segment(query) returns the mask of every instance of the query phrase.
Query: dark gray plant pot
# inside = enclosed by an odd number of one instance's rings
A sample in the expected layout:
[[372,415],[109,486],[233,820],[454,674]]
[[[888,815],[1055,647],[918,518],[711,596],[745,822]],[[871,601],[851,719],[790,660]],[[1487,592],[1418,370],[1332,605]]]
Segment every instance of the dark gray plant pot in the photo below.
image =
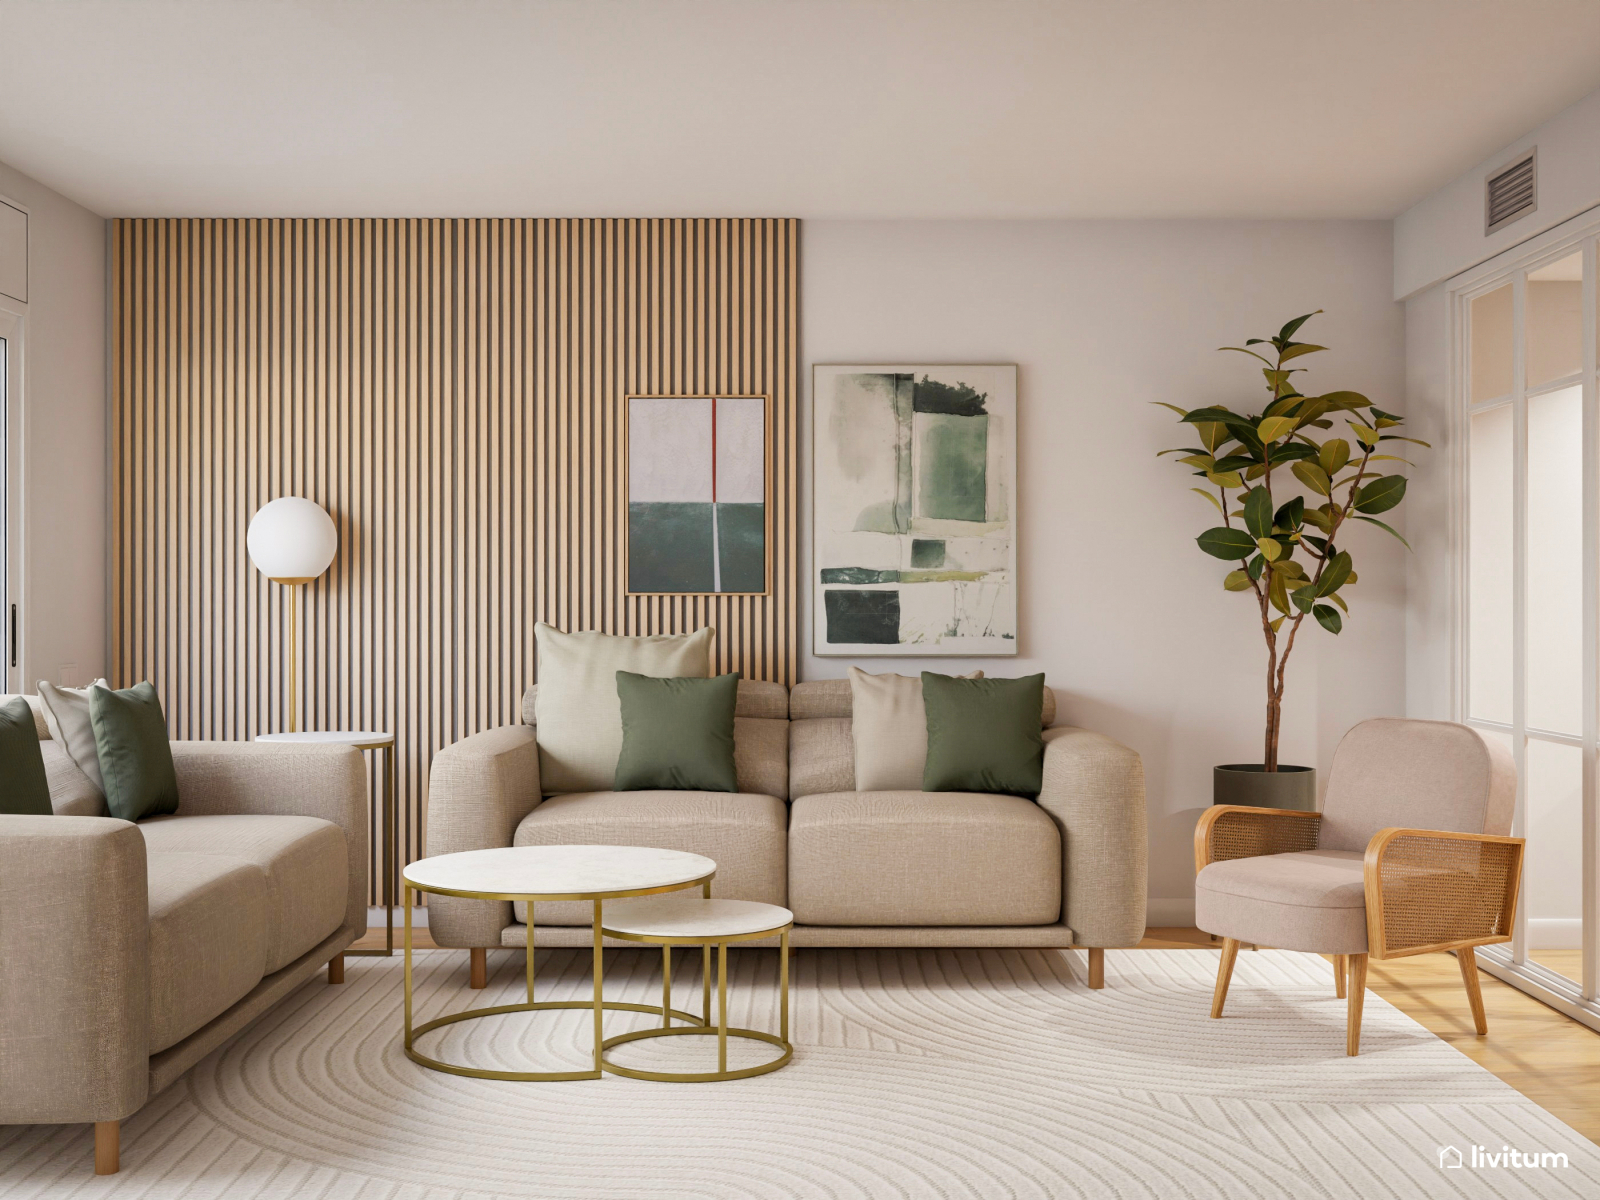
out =
[[1314,768],[1281,764],[1276,772],[1267,772],[1261,764],[1231,764],[1214,766],[1213,803],[1310,811],[1317,811],[1316,773]]

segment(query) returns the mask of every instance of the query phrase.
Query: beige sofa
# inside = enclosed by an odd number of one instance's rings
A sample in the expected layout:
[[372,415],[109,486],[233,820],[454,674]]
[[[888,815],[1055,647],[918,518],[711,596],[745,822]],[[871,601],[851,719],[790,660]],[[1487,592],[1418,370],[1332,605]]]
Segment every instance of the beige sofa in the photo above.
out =
[[327,963],[331,981],[342,980],[342,951],[366,930],[366,782],[359,752],[350,747],[177,742],[172,745],[181,799],[178,813],[135,824],[103,816],[103,799],[59,745],[42,742],[56,816],[0,816],[0,1123],[96,1123],[96,1172],[117,1170],[119,1122]]
[[[1103,949],[1137,944],[1145,929],[1146,819],[1142,764],[1136,753],[1099,734],[1055,724],[1055,696],[1046,688],[1044,786],[1037,802],[1012,796],[854,790],[850,683],[836,680],[800,683],[791,691],[778,684],[741,681],[735,727],[738,793],[656,791],[541,794],[533,688],[523,702],[524,723],[474,735],[439,752],[432,765],[428,813],[429,854],[514,845],[586,844],[645,845],[702,853],[718,862],[713,895],[783,904],[795,912],[793,946],[1087,947],[1091,987],[1103,983]],[[485,949],[527,945],[521,905],[430,895],[429,932],[440,946],[472,949],[474,985],[483,983]],[[539,905],[537,943],[543,947],[588,944],[590,906],[579,901]]]

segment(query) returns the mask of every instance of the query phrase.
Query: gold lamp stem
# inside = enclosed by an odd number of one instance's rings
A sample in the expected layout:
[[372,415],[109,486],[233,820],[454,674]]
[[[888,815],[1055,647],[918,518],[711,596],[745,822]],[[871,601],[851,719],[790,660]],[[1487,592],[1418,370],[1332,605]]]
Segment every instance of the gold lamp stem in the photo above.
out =
[[288,732],[298,732],[297,712],[299,643],[298,616],[298,596],[300,585],[292,583],[288,585],[288,607],[289,627],[287,672],[288,676]]

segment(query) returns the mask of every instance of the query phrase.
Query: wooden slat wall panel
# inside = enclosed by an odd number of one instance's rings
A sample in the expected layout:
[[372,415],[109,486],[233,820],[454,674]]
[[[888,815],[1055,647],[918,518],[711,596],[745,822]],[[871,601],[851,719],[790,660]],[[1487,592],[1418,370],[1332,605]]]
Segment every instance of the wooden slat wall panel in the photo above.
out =
[[[113,235],[113,682],[153,681],[177,738],[243,739],[284,726],[284,592],[250,567],[243,538],[250,515],[270,498],[297,493],[325,505],[340,530],[340,552],[328,574],[305,590],[303,728],[383,728],[396,732],[403,861],[421,855],[427,767],[434,751],[473,732],[518,720],[521,693],[534,676],[533,622],[630,634],[686,631],[710,623],[719,629],[716,669],[787,683],[796,677],[798,221],[786,220],[148,220],[116,220]],[[627,597],[624,587],[623,395],[715,392],[772,396],[773,591],[766,597]]]

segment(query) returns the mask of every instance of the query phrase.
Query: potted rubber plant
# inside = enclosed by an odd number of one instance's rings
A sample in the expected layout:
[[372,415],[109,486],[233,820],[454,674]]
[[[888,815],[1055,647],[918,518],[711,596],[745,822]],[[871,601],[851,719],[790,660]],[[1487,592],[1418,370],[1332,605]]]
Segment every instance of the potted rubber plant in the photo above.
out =
[[1168,403],[1198,444],[1168,450],[1205,483],[1192,488],[1214,508],[1221,520],[1196,538],[1200,550],[1231,565],[1220,581],[1226,590],[1247,595],[1258,613],[1267,656],[1265,725],[1262,763],[1218,765],[1214,770],[1214,802],[1312,810],[1316,803],[1315,768],[1279,763],[1279,744],[1287,668],[1306,619],[1328,633],[1339,635],[1350,612],[1348,592],[1359,580],[1346,540],[1359,523],[1376,527],[1406,543],[1400,533],[1378,517],[1402,503],[1408,481],[1388,464],[1411,464],[1384,443],[1428,444],[1399,433],[1404,421],[1353,390],[1304,395],[1292,379],[1305,368],[1291,364],[1326,347],[1292,339],[1316,312],[1291,319],[1274,338],[1251,338],[1242,346],[1220,348],[1259,359],[1268,399],[1259,412],[1240,412],[1220,404],[1189,410]]

